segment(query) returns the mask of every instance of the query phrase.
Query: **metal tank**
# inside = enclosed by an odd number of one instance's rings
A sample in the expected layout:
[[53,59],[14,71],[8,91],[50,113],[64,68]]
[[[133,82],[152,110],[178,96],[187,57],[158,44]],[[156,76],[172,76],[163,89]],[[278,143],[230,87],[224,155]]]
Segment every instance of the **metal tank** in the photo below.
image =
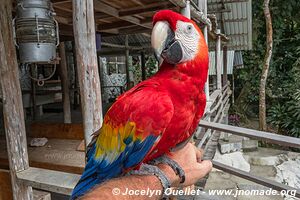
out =
[[52,63],[56,58],[56,48],[59,44],[58,23],[53,17],[55,14],[51,4],[50,0],[18,0],[17,7],[17,13],[13,23],[14,27],[14,33],[15,43],[19,50],[19,55],[20,63]]

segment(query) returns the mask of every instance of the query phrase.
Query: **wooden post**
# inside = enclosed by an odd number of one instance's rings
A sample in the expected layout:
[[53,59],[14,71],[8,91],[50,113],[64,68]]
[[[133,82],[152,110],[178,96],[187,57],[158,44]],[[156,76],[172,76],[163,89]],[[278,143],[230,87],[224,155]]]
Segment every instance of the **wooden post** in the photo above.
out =
[[223,86],[225,86],[227,84],[228,80],[227,69],[228,71],[227,66],[227,58],[228,50],[226,44],[223,48]]
[[[36,106],[36,82],[32,79],[30,79],[31,83],[31,90],[30,94],[32,106],[31,109],[32,119],[35,120],[36,118],[36,112],[37,114],[36,109],[37,111]],[[30,68],[30,72],[28,73],[30,73],[32,77],[34,77],[34,73],[32,68]]]
[[129,58],[129,51],[128,44],[129,46],[128,41],[128,35],[126,35],[125,38],[125,58],[126,72],[127,88],[128,89],[130,89],[130,80],[129,65],[130,67]]
[[9,162],[13,196],[14,200],[32,200],[32,188],[27,186],[22,182],[17,180],[16,173],[25,170],[29,168],[25,126],[20,84],[19,81],[19,74],[16,53],[13,41],[12,26],[12,2],[10,0],[4,1],[0,4],[0,82],[3,98],[3,114],[7,145],[8,158]]
[[217,29],[216,32],[217,36],[216,47],[215,55],[216,59],[216,63],[217,77],[217,89],[222,89],[222,66],[221,49],[221,38],[219,34],[220,34],[220,29]]
[[85,144],[88,145],[91,139],[91,135],[96,131],[99,130],[102,124],[102,113],[101,90],[100,81],[97,63],[96,45],[95,36],[95,24],[94,17],[93,0],[77,0],[73,2],[73,20],[74,34],[76,49],[76,55],[78,75],[80,89],[81,103],[81,110],[83,118],[83,122],[85,139]]
[[[198,5],[199,9],[203,11],[205,17],[207,17],[207,0],[198,0]],[[209,87],[209,73],[205,84],[205,88],[206,100],[208,101],[210,100]],[[208,28],[206,24],[204,27],[203,33],[205,38],[205,40],[208,46]]]
[[69,89],[70,87],[68,77],[67,63],[66,59],[65,46],[64,42],[61,42],[59,46],[59,51],[61,60],[60,61],[60,65],[59,72],[61,80],[62,93],[63,97],[63,107],[64,119],[64,123],[71,123],[71,114],[70,97],[70,93]]
[[235,101],[235,84],[234,75],[232,72],[232,105],[234,105]]
[[145,58],[145,54],[142,50],[141,55],[141,66],[142,76],[142,80],[146,80],[146,72],[145,63],[146,65]]
[[78,94],[78,78],[77,65],[76,54],[75,45],[75,41],[72,41],[72,51],[73,55],[74,71],[74,96],[73,109],[76,110],[77,108],[78,103],[79,105],[78,97],[79,99]]

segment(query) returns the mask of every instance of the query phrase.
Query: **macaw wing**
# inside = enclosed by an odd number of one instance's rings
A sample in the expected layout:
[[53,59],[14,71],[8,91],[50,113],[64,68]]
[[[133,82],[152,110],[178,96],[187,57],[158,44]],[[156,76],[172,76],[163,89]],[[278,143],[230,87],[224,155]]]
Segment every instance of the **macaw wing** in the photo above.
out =
[[107,180],[121,175],[125,172],[139,165],[155,146],[159,141],[162,135],[172,119],[174,112],[173,104],[167,92],[161,90],[158,84],[148,81],[140,84],[130,90],[123,95],[114,103],[105,116],[103,124],[101,128],[94,136],[92,141],[89,146],[87,154],[87,164],[81,178],[74,189],[72,195],[71,199],[74,199],[86,193],[92,187]]
[[[93,166],[88,166],[97,163],[97,173],[101,176],[105,176],[108,178],[121,173],[136,166],[143,161],[144,157],[153,149],[169,124],[173,116],[174,110],[173,104],[167,92],[161,90],[157,83],[148,83],[146,82],[135,87],[123,95],[114,103],[105,116],[103,124],[100,130],[96,135],[90,145],[90,148],[87,155],[88,159],[87,168]],[[89,162],[92,158],[93,162]]]

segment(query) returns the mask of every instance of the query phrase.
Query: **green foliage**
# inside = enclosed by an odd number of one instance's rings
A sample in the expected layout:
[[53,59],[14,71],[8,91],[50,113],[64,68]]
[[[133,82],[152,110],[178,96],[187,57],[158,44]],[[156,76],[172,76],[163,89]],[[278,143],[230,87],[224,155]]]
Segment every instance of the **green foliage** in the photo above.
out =
[[[273,0],[270,7],[271,11],[273,26],[273,52],[267,84],[266,93],[267,112],[268,122],[277,127],[279,133],[292,135],[296,137],[300,137],[300,67],[300,1],[296,0],[281,1],[279,0]],[[257,115],[258,111],[258,106],[259,84],[262,66],[264,58],[266,46],[266,38],[265,19],[263,13],[263,0],[252,1],[253,19],[253,50],[244,52],[244,62],[246,67],[235,72],[236,80],[236,85],[238,85],[236,93],[240,93],[245,86],[249,88],[244,92],[240,98],[244,99],[244,103],[252,105],[247,107]]]
[[154,56],[150,55],[152,56],[148,56],[146,59],[146,78],[148,78],[155,74],[158,70],[158,63],[156,59],[155,60]]
[[287,83],[283,85],[282,97],[280,95],[281,102],[280,99],[276,105],[272,105],[268,113],[269,115],[269,122],[277,126],[279,133],[286,133],[296,137],[300,137],[300,83],[299,85],[300,79],[300,73],[296,71],[292,70],[292,73],[290,74],[291,80]]
[[142,77],[141,66],[140,60],[138,56],[133,56],[132,59],[132,68],[134,80],[135,85],[142,81]]
[[[146,75],[146,79],[150,77],[155,74],[158,70],[158,64],[154,56],[150,55],[145,57],[146,62],[145,65]],[[136,84],[142,81],[141,63],[140,59],[138,56],[134,56],[136,57],[133,57],[133,64],[132,69],[134,76],[135,85]]]

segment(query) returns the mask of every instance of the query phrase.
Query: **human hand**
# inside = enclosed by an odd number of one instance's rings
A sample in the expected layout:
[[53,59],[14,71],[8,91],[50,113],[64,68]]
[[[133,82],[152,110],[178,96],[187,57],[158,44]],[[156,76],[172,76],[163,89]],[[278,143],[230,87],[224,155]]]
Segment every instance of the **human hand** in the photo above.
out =
[[167,176],[170,180],[172,188],[173,187],[178,187],[179,185],[185,187],[185,186],[189,186],[194,184],[200,179],[207,175],[211,170],[212,169],[212,165],[211,161],[207,160],[202,161],[203,152],[195,147],[192,143],[188,143],[185,147],[175,152],[173,152],[168,155],[167,156],[177,162],[185,172],[185,182],[181,184],[180,183],[180,178],[175,173],[168,165],[164,164],[159,164],[158,166]]

